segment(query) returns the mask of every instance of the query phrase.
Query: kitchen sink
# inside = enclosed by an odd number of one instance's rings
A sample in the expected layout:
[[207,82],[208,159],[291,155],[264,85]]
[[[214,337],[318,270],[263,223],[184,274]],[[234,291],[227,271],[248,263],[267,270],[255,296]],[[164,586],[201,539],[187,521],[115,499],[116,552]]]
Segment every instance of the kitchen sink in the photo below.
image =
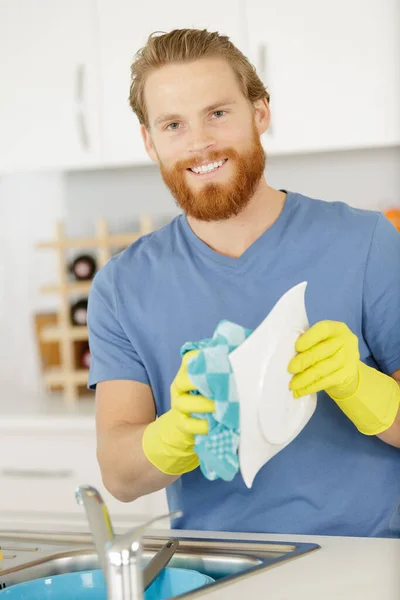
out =
[[[209,576],[216,581],[207,585],[208,588],[230,584],[239,578],[248,577],[259,571],[275,567],[319,549],[319,545],[312,543],[261,542],[237,540],[224,540],[209,538],[198,538],[180,537],[175,530],[172,537],[179,539],[179,546],[168,567],[191,569]],[[0,534],[0,545],[3,551],[3,559],[0,563],[0,589],[31,580],[60,574],[100,569],[98,558],[91,541],[91,536],[84,534],[5,534]],[[143,567],[166,542],[168,537],[147,535],[142,538],[143,550]],[[199,596],[203,590],[195,590],[178,597],[190,598]]]

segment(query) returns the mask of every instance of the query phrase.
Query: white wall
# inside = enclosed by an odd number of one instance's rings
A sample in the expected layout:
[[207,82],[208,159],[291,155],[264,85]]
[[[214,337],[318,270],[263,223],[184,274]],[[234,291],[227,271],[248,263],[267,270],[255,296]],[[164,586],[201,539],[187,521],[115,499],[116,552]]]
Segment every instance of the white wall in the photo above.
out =
[[0,319],[0,394],[2,398],[7,389],[13,390],[16,396],[40,392],[40,380],[38,358],[34,329],[33,313],[39,309],[45,311],[54,308],[57,299],[40,295],[39,290],[41,285],[54,282],[56,275],[56,265],[55,254],[48,250],[35,250],[35,244],[40,241],[53,239],[56,220],[65,218],[65,188],[63,175],[58,174],[30,174],[3,177],[0,181]]
[[[32,317],[35,311],[52,310],[57,299],[41,295],[38,290],[42,284],[54,282],[57,276],[55,256],[50,250],[34,250],[36,241],[53,239],[56,220],[65,217],[68,233],[72,235],[94,234],[96,217],[103,215],[109,219],[112,231],[130,230],[135,228],[140,213],[152,213],[157,225],[162,225],[178,212],[173,199],[165,188],[157,168],[151,166],[143,168],[120,169],[62,174],[16,175],[0,179],[0,360],[0,391],[7,389],[15,393],[39,393],[41,388]],[[383,210],[389,206],[400,206],[400,148],[268,158],[267,177],[270,185],[330,200],[341,200],[357,207]]]
[[[296,191],[328,200],[341,200],[357,207],[382,210],[391,204],[400,206],[400,148],[338,152],[268,158],[266,176],[272,186]],[[164,186],[157,165],[133,169],[118,169],[106,171],[78,172],[66,175],[67,216],[69,230],[76,236],[94,229],[96,217],[103,214],[109,219],[112,229],[116,231],[135,226],[139,213],[148,212],[155,215],[160,223],[171,218],[177,211],[174,200]]]

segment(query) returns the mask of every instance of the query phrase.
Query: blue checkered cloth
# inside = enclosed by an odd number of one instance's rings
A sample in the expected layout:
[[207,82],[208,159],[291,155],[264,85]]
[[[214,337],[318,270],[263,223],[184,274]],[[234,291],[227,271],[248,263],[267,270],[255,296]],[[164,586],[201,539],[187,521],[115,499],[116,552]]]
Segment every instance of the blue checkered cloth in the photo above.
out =
[[240,431],[239,426],[239,405],[234,378],[228,355],[250,335],[251,330],[223,319],[218,325],[211,339],[206,339],[196,342],[186,342],[181,349],[181,356],[191,350],[199,349],[200,353],[188,362],[188,374],[196,390],[190,393],[200,394],[215,401],[215,411],[211,414],[203,414],[193,413],[192,416],[208,420],[209,426],[208,435],[195,435],[195,450],[200,460],[200,467],[202,472],[207,479],[212,481],[220,478],[226,481],[232,481],[239,469],[238,452]]

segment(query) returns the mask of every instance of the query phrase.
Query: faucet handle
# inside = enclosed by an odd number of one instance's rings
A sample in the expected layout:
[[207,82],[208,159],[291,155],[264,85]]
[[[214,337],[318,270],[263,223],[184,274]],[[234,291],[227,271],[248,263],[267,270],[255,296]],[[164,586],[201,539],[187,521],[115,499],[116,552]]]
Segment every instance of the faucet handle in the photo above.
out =
[[177,518],[182,516],[183,512],[179,510],[154,517],[143,524],[133,528],[129,530],[123,534],[117,536],[110,546],[114,550],[119,549],[123,550],[129,548],[134,545],[137,540],[139,540],[148,527],[158,522],[168,519]]
[[111,541],[106,544],[106,577],[108,597],[113,600],[142,600],[144,596],[143,593],[143,575],[141,567],[141,557],[142,551],[141,538],[146,529],[153,524],[166,519],[176,518],[183,515],[183,511],[175,511],[152,518],[143,524],[133,528],[123,534],[119,535]]

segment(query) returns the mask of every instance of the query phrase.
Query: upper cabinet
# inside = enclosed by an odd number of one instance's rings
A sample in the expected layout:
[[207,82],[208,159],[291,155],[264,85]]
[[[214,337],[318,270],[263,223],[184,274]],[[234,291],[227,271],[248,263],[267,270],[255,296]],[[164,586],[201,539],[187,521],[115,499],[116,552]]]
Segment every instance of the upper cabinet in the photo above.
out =
[[98,86],[98,70],[96,66],[96,0],[1,0],[0,5],[0,172],[52,168],[62,169],[88,166],[99,163],[99,114],[97,110]]
[[400,143],[400,0],[338,0],[331,2],[316,0],[246,0],[248,36],[248,55],[260,74],[271,95],[272,130],[265,135],[265,147],[272,153],[287,153],[394,145]]
[[316,0],[225,0],[221,2],[205,0],[195,8],[186,0],[152,0],[140,6],[135,0],[1,0],[0,5],[0,172],[44,168],[68,169],[150,163],[143,146],[138,122],[129,105],[130,67],[136,53],[145,43],[150,32],[187,27],[206,28],[228,34],[256,67],[271,95],[272,127],[265,137],[265,146],[269,154],[335,150],[400,144],[400,0],[337,0],[333,3]]
[[186,0],[151,1],[139,8],[136,0],[98,0],[99,50],[101,68],[100,87],[104,160],[106,164],[143,164],[150,163],[144,148],[137,118],[129,106],[130,68],[136,52],[145,45],[148,35],[155,31],[168,31],[178,28],[205,28],[228,34],[239,47],[243,47],[246,33],[243,20],[244,6],[240,0],[232,0],[228,3],[211,0],[204,0],[196,7]]

